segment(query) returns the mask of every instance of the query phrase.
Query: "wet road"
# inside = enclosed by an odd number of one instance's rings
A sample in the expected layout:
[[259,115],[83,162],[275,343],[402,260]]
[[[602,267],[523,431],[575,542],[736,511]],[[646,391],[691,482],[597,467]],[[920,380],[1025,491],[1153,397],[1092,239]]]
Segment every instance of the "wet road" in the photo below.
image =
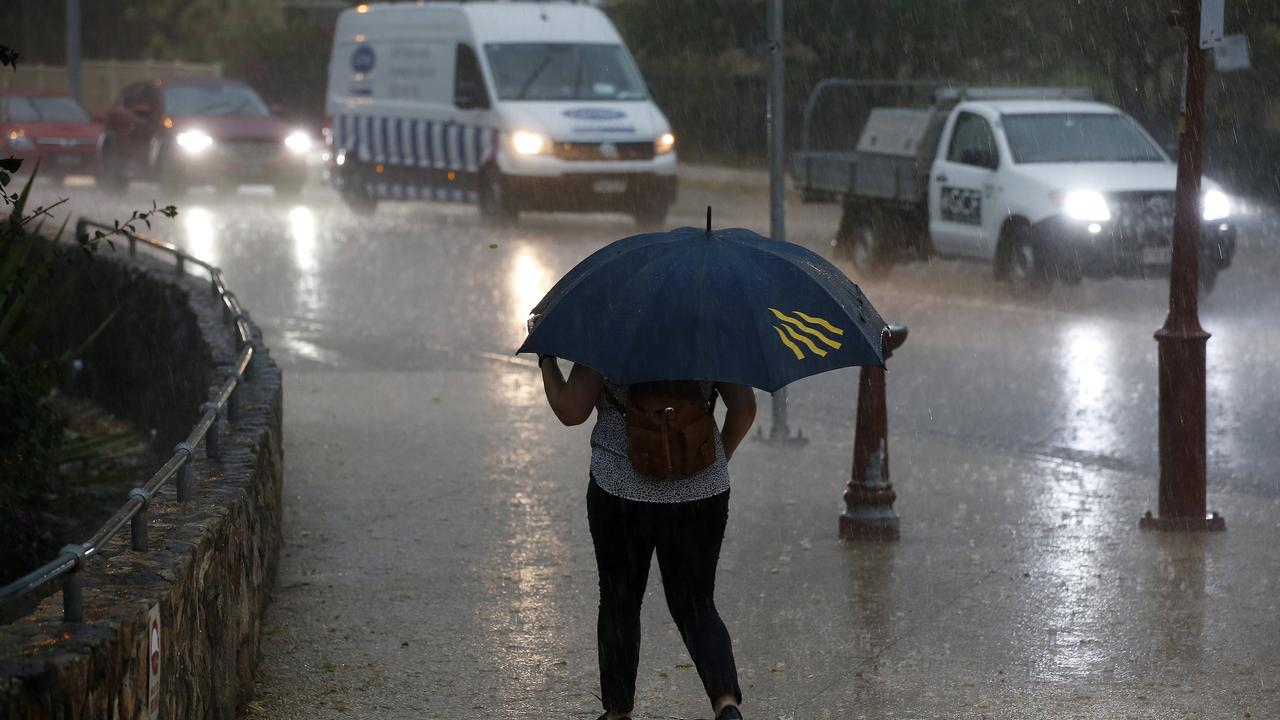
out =
[[[1280,713],[1280,635],[1276,631],[1280,490],[1276,479],[1280,330],[1280,262],[1266,233],[1254,233],[1201,312],[1209,341],[1210,506],[1227,514],[1227,534],[1193,539],[1137,533],[1140,511],[1154,507],[1156,459],[1155,330],[1163,321],[1166,287],[1158,281],[1087,282],[1033,303],[1010,302],[982,266],[947,261],[908,267],[863,288],[887,319],[909,324],[912,336],[891,362],[889,423],[904,540],[893,547],[843,546],[834,541],[840,487],[849,470],[856,371],[802,380],[791,390],[791,421],[814,440],[804,450],[779,452],[748,442],[735,460],[731,514],[718,585],[718,603],[733,633],[750,718],[876,717],[1269,717]],[[182,215],[155,232],[222,266],[286,372],[286,544],[277,593],[267,618],[254,718],[595,718],[594,572],[582,503],[587,428],[560,429],[546,409],[530,362],[510,362],[528,310],[559,275],[606,241],[633,231],[629,220],[613,217],[531,216],[512,229],[485,227],[470,208],[390,204],[371,219],[355,219],[325,190],[313,189],[296,207],[247,191],[227,200],[196,193],[181,201]],[[664,609],[655,571],[647,599],[637,718],[703,718],[698,682]],[[674,223],[698,225],[709,202],[720,224],[767,228],[764,188],[685,183]],[[821,248],[836,222],[832,207],[794,205],[790,211],[791,239]],[[77,193],[75,211],[108,216],[150,203],[152,189],[139,186],[123,202]]]
[[[180,201],[180,218],[158,224],[156,234],[222,266],[286,370],[419,370],[464,367],[484,357],[509,355],[521,340],[527,312],[562,272],[609,240],[635,232],[629,219],[614,216],[526,215],[516,228],[490,228],[468,207],[385,203],[374,218],[354,218],[330,192],[314,187],[299,205],[283,205],[247,187],[232,199],[196,192]],[[862,284],[886,320],[909,324],[910,340],[891,362],[891,429],[923,438],[937,437],[1106,467],[1137,470],[1156,467],[1156,346],[1151,334],[1164,321],[1168,284],[1161,280],[1108,280],[1057,288],[1048,299],[1029,302],[1012,301],[984,266],[951,260],[898,268],[886,279]],[[1208,435],[1210,483],[1273,497],[1280,483],[1270,469],[1280,464],[1280,362],[1280,253],[1268,227],[1249,220],[1237,263],[1222,275],[1215,293],[1202,301],[1202,324],[1213,336],[1208,345]],[[704,205],[713,204],[717,225],[739,225],[767,232],[767,199],[761,188],[687,183],[670,224],[701,224]],[[792,426],[852,424],[856,370],[805,380],[791,387],[790,408]],[[790,240],[822,250],[837,220],[834,207],[793,204],[789,216]],[[107,219],[148,203],[157,189],[138,185],[125,200],[106,200],[89,188],[74,194],[74,212]]]

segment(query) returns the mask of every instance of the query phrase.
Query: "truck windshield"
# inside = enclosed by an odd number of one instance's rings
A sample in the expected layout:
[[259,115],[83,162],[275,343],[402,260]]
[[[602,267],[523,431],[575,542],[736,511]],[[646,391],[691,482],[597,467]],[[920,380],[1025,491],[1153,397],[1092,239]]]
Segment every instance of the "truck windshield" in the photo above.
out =
[[1043,114],[1012,114],[1002,116],[1002,122],[1015,163],[1120,162],[1164,162],[1165,158],[1129,117],[1114,113],[1047,113]]
[[164,101],[166,114],[173,117],[194,116],[269,116],[270,112],[259,96],[249,86],[230,84],[210,84],[206,85],[166,85],[164,89]]
[[648,96],[644,83],[622,46],[607,44],[532,43],[486,44],[485,49],[499,98],[507,100],[642,100]]

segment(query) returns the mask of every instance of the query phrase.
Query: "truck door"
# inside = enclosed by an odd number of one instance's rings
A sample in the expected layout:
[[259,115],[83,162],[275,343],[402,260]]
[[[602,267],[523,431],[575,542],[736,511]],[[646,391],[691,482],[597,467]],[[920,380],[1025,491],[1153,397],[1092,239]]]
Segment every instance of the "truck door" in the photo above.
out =
[[993,239],[1003,214],[998,211],[999,199],[995,173],[1000,163],[999,151],[990,122],[980,115],[962,110],[955,119],[945,154],[940,153],[934,163],[930,177],[930,233],[936,248],[945,254],[985,257],[993,255],[995,243]]

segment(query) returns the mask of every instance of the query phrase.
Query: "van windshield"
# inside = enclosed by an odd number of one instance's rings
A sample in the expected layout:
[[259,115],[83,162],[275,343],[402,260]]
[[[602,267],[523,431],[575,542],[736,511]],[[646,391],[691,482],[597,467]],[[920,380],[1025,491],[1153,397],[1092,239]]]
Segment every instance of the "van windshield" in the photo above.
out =
[[209,83],[196,85],[166,85],[164,89],[164,102],[166,114],[173,117],[192,116],[269,116],[270,112],[259,96],[246,85]]
[[1002,116],[1002,121],[1015,163],[1116,162],[1164,162],[1165,158],[1130,117],[1115,113],[1046,113],[1042,114],[1007,114]]
[[623,47],[611,44],[528,43],[486,44],[485,49],[499,98],[507,100],[641,100],[648,98],[644,83]]

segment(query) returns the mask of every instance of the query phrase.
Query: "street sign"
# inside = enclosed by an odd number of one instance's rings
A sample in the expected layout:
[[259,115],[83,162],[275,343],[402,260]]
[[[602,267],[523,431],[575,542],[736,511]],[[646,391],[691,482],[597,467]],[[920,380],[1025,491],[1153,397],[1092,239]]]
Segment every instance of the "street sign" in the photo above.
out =
[[1225,0],[1201,0],[1200,45],[1201,50],[1217,46],[1223,41],[1225,34]]
[[156,720],[159,714],[160,700],[160,669],[161,665],[160,620],[160,611],[158,604],[150,607],[148,625],[149,649],[147,660],[148,675],[147,714],[148,720]]
[[1215,68],[1218,72],[1226,72],[1250,69],[1249,48],[1247,37],[1243,34],[1233,34],[1225,37],[1222,42],[1213,49]]

